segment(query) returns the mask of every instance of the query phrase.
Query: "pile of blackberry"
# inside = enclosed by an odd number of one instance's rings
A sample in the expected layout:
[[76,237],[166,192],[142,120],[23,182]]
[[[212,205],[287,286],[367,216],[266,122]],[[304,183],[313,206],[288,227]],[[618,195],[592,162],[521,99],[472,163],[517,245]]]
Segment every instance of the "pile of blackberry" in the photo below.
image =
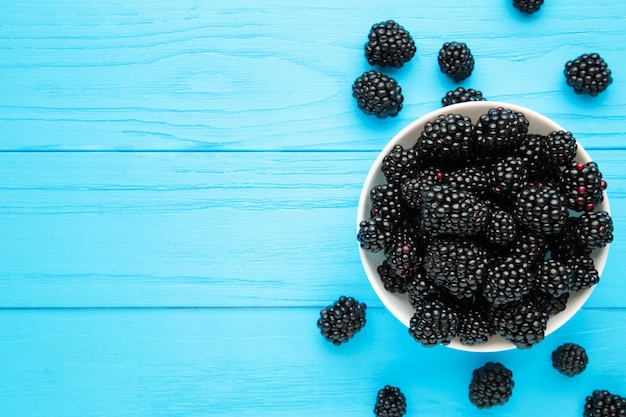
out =
[[492,108],[474,121],[460,114],[446,114],[444,106],[441,115],[428,123],[410,146],[396,145],[384,159],[382,171],[385,181],[372,189],[370,217],[360,223],[357,237],[362,250],[384,253],[384,259],[378,270],[385,289],[406,295],[414,310],[409,329],[411,336],[424,346],[446,345],[456,338],[465,345],[481,344],[498,335],[521,349],[530,348],[543,340],[549,318],[563,311],[571,293],[589,288],[600,280],[591,254],[613,241],[613,223],[609,213],[597,210],[603,200],[606,184],[596,163],[576,161],[577,143],[571,132],[557,131],[545,135],[536,133],[523,113],[508,108]]

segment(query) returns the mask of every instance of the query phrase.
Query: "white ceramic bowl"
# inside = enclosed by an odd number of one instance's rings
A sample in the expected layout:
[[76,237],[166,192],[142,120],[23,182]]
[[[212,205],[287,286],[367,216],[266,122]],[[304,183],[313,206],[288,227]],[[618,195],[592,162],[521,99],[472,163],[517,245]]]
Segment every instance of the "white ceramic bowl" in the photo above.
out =
[[[381,170],[382,161],[395,145],[399,144],[407,148],[413,146],[421,133],[426,123],[443,114],[458,113],[469,116],[474,124],[481,115],[486,113],[492,108],[503,107],[523,112],[529,122],[529,133],[546,134],[556,130],[567,130],[548,118],[530,109],[508,103],[488,101],[480,101],[457,104],[437,109],[415,120],[400,131],[382,150],[372,165],[363,186],[358,207],[357,224],[357,232],[361,221],[370,217],[371,202],[369,196],[372,187],[387,182]],[[377,267],[385,260],[382,252],[373,253],[359,248],[362,263],[369,281],[377,295],[389,311],[408,328],[414,309],[409,302],[407,294],[399,294],[386,291],[377,272]],[[550,318],[546,331],[546,336],[552,333],[563,325],[576,314],[592,293],[595,286],[583,291],[570,293],[566,309]],[[455,349],[479,352],[490,352],[501,351],[515,348],[515,346],[499,336],[494,335],[487,343],[473,346],[462,345],[456,338],[447,346]],[[601,276],[607,259],[609,247],[595,250],[592,255],[596,269]],[[578,142],[578,152],[576,156],[576,160],[587,162],[592,160],[582,146]],[[609,212],[609,202],[605,192],[603,201],[598,206],[596,210]]]

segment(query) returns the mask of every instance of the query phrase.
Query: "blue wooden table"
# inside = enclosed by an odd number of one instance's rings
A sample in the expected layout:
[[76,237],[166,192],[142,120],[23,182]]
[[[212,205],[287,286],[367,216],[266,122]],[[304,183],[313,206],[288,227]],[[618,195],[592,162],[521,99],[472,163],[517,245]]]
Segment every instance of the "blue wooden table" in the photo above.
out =
[[[626,396],[626,232],[626,3],[612,0],[549,0],[536,15],[522,15],[505,0],[416,2],[329,1],[306,2],[234,0],[227,2],[189,0],[156,2],[4,0],[0,14],[0,415],[9,417],[184,416],[372,416],[377,391],[387,384],[400,387],[408,399],[408,416],[580,416],[586,395],[598,387]],[[442,347],[422,348],[383,306],[370,287],[359,260],[355,229],[357,201],[369,167],[387,141],[408,122],[441,106],[441,97],[458,85],[480,89],[488,99],[515,103],[542,112],[572,132],[600,167],[607,181],[616,235],[601,282],[585,306],[571,321],[533,349],[477,354]],[[396,118],[378,119],[361,114],[351,96],[352,81],[369,67],[362,51],[371,24],[393,18],[413,34],[418,53],[405,67],[385,71],[398,80],[405,96],[404,108]],[[367,326],[349,342],[337,348],[323,339],[316,326],[319,311],[345,293],[367,304]],[[466,398],[472,370],[488,361],[500,361],[513,371],[515,386],[511,400],[503,407],[479,411]],[[600,52],[613,71],[614,83],[598,97],[578,96],[564,83],[564,63],[586,52]],[[440,74],[435,57],[444,41],[466,41],[477,61],[473,75],[460,85]],[[551,368],[551,350],[565,342],[577,342],[587,348],[591,363],[583,374],[570,379]]]

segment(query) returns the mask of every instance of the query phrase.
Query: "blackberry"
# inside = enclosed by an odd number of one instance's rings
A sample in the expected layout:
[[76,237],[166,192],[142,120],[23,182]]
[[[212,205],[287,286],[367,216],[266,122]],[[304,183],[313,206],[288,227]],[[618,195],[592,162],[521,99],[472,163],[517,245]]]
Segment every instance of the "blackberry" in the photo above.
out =
[[556,187],[535,182],[529,184],[521,189],[516,195],[513,205],[513,209],[512,213],[520,225],[538,236],[555,235],[562,231],[569,216],[569,212],[567,207],[565,198]]
[[517,225],[515,219],[508,211],[502,210],[497,210],[492,213],[485,229],[485,236],[488,242],[500,246],[505,246],[515,241],[517,233]]
[[584,255],[575,255],[566,259],[565,262],[572,272],[573,278],[573,283],[571,289],[573,291],[580,291],[589,288],[598,283],[600,279],[598,271],[595,268],[594,262],[591,257]]
[[406,398],[399,388],[387,385],[382,389],[378,391],[374,412],[377,417],[401,417],[406,414]]
[[403,200],[400,185],[393,183],[389,184],[381,184],[374,187],[370,192],[371,208],[370,213],[372,217],[381,217],[395,224],[399,222],[403,218],[404,214]]
[[357,333],[362,329],[366,322],[365,318],[366,304],[360,303],[352,297],[341,296],[335,303],[321,310],[317,325],[325,339],[337,346],[348,341]]
[[468,166],[453,171],[444,175],[443,178],[443,183],[457,190],[462,191],[470,192],[479,197],[485,195],[488,191],[490,187],[489,177],[487,173],[475,166]]
[[408,278],[408,274],[399,275],[389,262],[390,261],[385,260],[382,264],[377,267],[377,271],[385,289],[387,291],[394,293],[398,293],[402,294],[407,292]]
[[522,158],[522,161],[527,170],[529,180],[537,180],[546,177],[549,172],[548,163],[544,161],[543,149],[545,146],[546,136],[538,134],[526,133],[528,134],[523,135],[519,145],[515,152],[516,155]]
[[584,249],[591,250],[604,247],[613,241],[613,232],[614,228],[612,219],[608,212],[602,211],[596,212],[586,212],[579,216],[575,225],[575,232],[579,238],[579,241]]
[[418,167],[418,158],[416,152],[413,148],[406,149],[399,144],[394,146],[390,152],[384,157],[381,165],[381,169],[388,182],[401,182],[409,178],[414,177]]
[[443,289],[435,285],[427,276],[427,275],[423,269],[418,269],[413,275],[407,286],[407,290],[410,304],[415,308],[422,305],[425,301],[425,300],[439,298],[443,296]]
[[352,95],[356,98],[358,108],[368,115],[374,115],[379,118],[395,117],[402,108],[404,99],[401,88],[395,79],[380,72],[372,70],[364,73],[356,79],[352,87]]
[[444,345],[448,345],[457,334],[458,322],[457,315],[453,308],[441,299],[424,299],[416,308],[415,312],[410,321],[409,332],[417,342],[421,343],[424,347],[432,347],[440,344]]
[[535,274],[534,273],[535,281],[535,288],[540,291],[542,291],[554,297],[558,297],[570,290],[574,283],[574,276],[572,271],[567,265],[567,264],[555,259],[547,259],[539,264]]
[[552,352],[552,361],[553,367],[561,373],[566,375],[572,377],[581,373],[584,371],[588,363],[588,357],[584,348],[578,344],[570,343],[565,343]]
[[408,277],[412,275],[416,269],[420,267],[423,263],[420,246],[416,236],[405,232],[401,228],[392,237],[391,242],[385,249],[386,259],[393,271],[398,275],[404,277]]
[[583,417],[626,417],[626,398],[616,394],[613,394],[606,390],[594,390],[591,395],[587,396],[585,401]]
[[456,82],[466,79],[470,76],[474,68],[474,59],[472,53],[465,43],[459,42],[445,42],[439,52],[438,61],[441,72],[445,74]]
[[483,229],[489,214],[489,210],[485,203],[470,193],[456,190],[444,185],[436,185],[424,189],[422,196],[422,229],[433,235],[448,234],[464,237],[477,234]]
[[391,239],[392,225],[390,221],[384,218],[377,216],[360,221],[359,230],[357,234],[357,238],[362,249],[372,252],[378,252],[383,249],[386,243]]
[[459,87],[454,90],[448,91],[442,99],[442,103],[444,107],[449,105],[467,102],[478,101],[485,101],[485,99],[482,92],[474,89],[466,89],[463,87]]
[[516,239],[511,245],[509,253],[510,256],[524,256],[531,264],[543,260],[550,248],[548,239],[523,231],[517,231]]
[[469,308],[457,313],[459,322],[458,329],[458,335],[460,343],[470,346],[486,343],[489,340],[493,333],[493,327],[490,315],[487,309],[478,307],[479,308]]
[[519,349],[525,349],[530,348],[543,340],[545,336],[545,331],[549,317],[547,313],[534,304],[528,298],[521,301],[512,303],[494,311],[493,312],[495,333],[501,336],[513,344]]
[[532,14],[538,11],[545,0],[513,0],[513,6],[520,11],[528,14]]
[[606,90],[613,80],[611,75],[611,71],[603,58],[598,53],[588,53],[579,56],[573,60],[568,61],[565,65],[564,73],[566,79],[567,85],[573,88],[575,93],[580,94],[588,94],[592,96],[596,96],[600,93]]
[[476,123],[476,140],[477,146],[482,153],[493,154],[498,154],[502,151],[516,147],[522,140],[528,129],[529,123],[523,113],[500,107],[491,109],[485,114],[481,115]]
[[530,262],[522,256],[515,257],[508,256],[492,264],[488,270],[482,289],[482,295],[496,308],[522,299],[531,292],[533,281],[533,271],[530,267]]
[[433,185],[441,184],[445,175],[443,171],[437,168],[432,167],[430,168],[425,168],[418,172],[415,178],[410,178],[403,182],[401,186],[401,194],[408,207],[415,210],[421,210],[422,206],[422,192],[425,190],[423,189]]
[[550,316],[550,317],[559,313],[565,310],[570,294],[569,292],[564,293],[558,297],[554,297],[549,294],[540,291],[536,291],[531,293],[530,298],[531,302],[538,308]]
[[562,194],[567,198],[567,207],[578,212],[587,211],[593,211],[604,198],[603,192],[607,186],[606,181],[604,181],[596,163],[592,162],[585,163],[578,161],[572,161],[560,174],[558,178],[558,184]]
[[432,239],[426,250],[424,258],[424,269],[428,278],[436,284],[444,288],[457,299],[472,298],[479,288],[486,274],[489,259],[486,250],[471,240],[452,237],[441,237]]
[[474,125],[469,117],[458,114],[449,114],[445,115],[441,115],[431,121],[427,122],[415,146],[421,156],[432,162],[445,162],[456,161],[462,159],[466,159],[471,150],[474,140]]
[[566,259],[569,257],[582,255],[587,256],[592,252],[592,248],[586,247],[584,240],[579,234],[578,226],[579,222],[579,217],[569,217],[566,222],[561,233],[557,235],[552,236],[550,242],[550,249],[552,257],[559,259]]
[[392,20],[387,20],[373,25],[368,36],[369,40],[365,46],[365,55],[370,65],[379,65],[382,67],[388,66],[397,68],[401,67],[413,57],[416,51],[415,43],[410,34],[404,27]]
[[559,166],[563,166],[568,164],[575,158],[577,151],[577,142],[571,132],[560,131],[554,131],[543,137],[543,159],[549,164]]
[[469,399],[477,408],[490,408],[497,405],[503,405],[510,399],[514,386],[513,375],[511,371],[499,362],[488,362],[483,366],[473,371],[472,379],[469,386]]
[[492,191],[497,194],[514,191],[524,186],[527,182],[528,174],[522,158],[517,156],[507,156],[496,163],[490,173],[489,178]]

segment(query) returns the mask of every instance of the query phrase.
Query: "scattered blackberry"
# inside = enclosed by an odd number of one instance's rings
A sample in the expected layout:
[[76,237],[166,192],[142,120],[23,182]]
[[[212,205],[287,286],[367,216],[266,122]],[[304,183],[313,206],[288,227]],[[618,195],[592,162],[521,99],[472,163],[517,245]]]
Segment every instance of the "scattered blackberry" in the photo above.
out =
[[390,152],[384,157],[381,166],[382,171],[388,182],[401,182],[409,178],[414,177],[418,167],[418,158],[416,152],[413,148],[406,149],[399,144],[394,146]]
[[626,417],[626,398],[616,394],[613,394],[606,390],[594,390],[592,394],[586,397],[584,408],[583,417]]
[[514,386],[513,375],[510,370],[500,363],[496,362],[487,362],[485,365],[474,370],[469,388],[469,398],[472,403],[479,408],[490,408],[493,406],[505,404],[511,397]]
[[374,252],[378,252],[383,249],[386,243],[391,239],[392,225],[390,221],[379,216],[375,216],[361,221],[359,225],[359,230],[357,234],[357,238],[362,249]]
[[377,417],[401,417],[406,414],[406,398],[399,388],[387,385],[378,392],[374,412]]
[[453,308],[440,299],[424,299],[421,304],[417,306],[415,312],[410,321],[409,333],[413,336],[414,339],[426,347],[432,347],[440,344],[445,345],[449,344],[457,334],[458,322],[457,315]]
[[517,156],[507,156],[499,161],[494,165],[492,170],[489,174],[489,178],[492,191],[497,194],[514,191],[526,185],[528,177],[527,170],[522,158]]
[[489,243],[501,246],[505,246],[515,241],[517,233],[517,225],[515,219],[508,211],[502,210],[496,210],[498,211],[493,211],[487,224],[485,230],[485,237]]
[[527,170],[529,180],[537,180],[545,177],[549,170],[543,156],[543,149],[545,146],[545,136],[543,135],[526,133],[528,134],[523,135],[519,145],[515,152],[516,155],[521,157],[523,163]]
[[377,271],[384,286],[385,290],[394,293],[398,293],[402,294],[407,292],[408,278],[408,274],[403,275],[399,275],[386,259],[382,264],[377,267]]
[[546,313],[550,317],[559,313],[565,310],[570,295],[569,291],[557,297],[554,297],[546,293],[539,291],[531,292],[530,299],[533,304],[542,311]]
[[466,159],[472,148],[474,141],[474,125],[469,117],[458,114],[439,115],[435,120],[427,122],[415,146],[421,156],[432,162],[438,163],[456,161],[462,159]]
[[417,173],[415,178],[408,179],[401,184],[401,194],[408,207],[415,210],[421,210],[422,206],[422,195],[424,188],[434,185],[441,184],[445,175],[443,171],[437,168],[432,167],[423,169],[418,173]]
[[607,186],[606,181],[604,181],[596,163],[592,162],[585,163],[578,161],[572,161],[560,174],[558,178],[559,187],[562,193],[567,198],[567,207],[578,212],[587,211],[593,211],[596,207],[603,199],[603,192]]
[[485,114],[481,115],[476,123],[476,140],[477,146],[482,153],[493,154],[498,154],[500,151],[513,148],[519,144],[528,130],[529,123],[523,113],[500,107],[491,109]]
[[467,166],[448,173],[443,178],[443,183],[457,190],[470,192],[476,196],[481,197],[489,191],[490,185],[488,174],[479,168],[474,166]]
[[373,188],[370,192],[371,208],[370,213],[372,217],[381,217],[393,223],[397,223],[403,218],[404,212],[402,195],[400,186],[394,183],[389,184],[381,184]]
[[453,237],[441,237],[432,239],[426,250],[424,258],[424,269],[428,278],[436,284],[444,288],[457,299],[472,298],[479,288],[487,272],[489,258],[486,250],[471,240]]
[[612,219],[608,212],[602,211],[596,212],[586,212],[579,216],[578,220],[575,224],[575,229],[580,242],[584,248],[591,250],[604,247],[613,241],[613,232],[614,228]]
[[485,203],[470,193],[456,190],[444,185],[437,185],[425,188],[422,197],[422,229],[434,235],[449,234],[463,237],[477,234],[483,229],[489,214],[489,210]]
[[445,74],[456,82],[466,79],[470,76],[474,68],[474,59],[472,53],[465,43],[453,42],[445,42],[439,52],[438,61],[441,72]]
[[349,340],[358,332],[362,329],[366,322],[365,318],[366,304],[360,303],[352,297],[341,296],[335,303],[321,310],[317,325],[325,339],[337,346]]
[[571,132],[561,131],[554,131],[543,137],[543,159],[549,164],[559,166],[563,166],[568,164],[575,158],[577,151],[577,143]]
[[554,297],[558,297],[570,290],[574,283],[574,276],[572,271],[565,263],[555,259],[547,259],[539,264],[535,274],[534,286],[537,290],[542,291]]
[[556,187],[535,182],[529,184],[521,189],[516,195],[513,205],[513,209],[512,213],[520,225],[538,236],[542,236],[558,234],[562,231],[569,216],[565,198]]
[[533,271],[530,267],[530,262],[522,256],[515,257],[509,256],[496,262],[489,267],[482,289],[482,294],[495,308],[499,308],[504,305],[523,299],[531,291],[533,282]]
[[573,282],[571,290],[574,291],[580,291],[589,288],[598,283],[600,279],[598,271],[595,268],[594,262],[591,257],[584,255],[576,255],[570,257],[565,260],[566,265],[571,269],[573,276]]
[[416,51],[415,43],[410,34],[404,27],[392,20],[387,20],[373,25],[368,36],[369,40],[365,47],[365,55],[370,65],[379,65],[382,67],[389,66],[399,68],[412,59]]
[[613,80],[611,75],[611,71],[603,58],[598,53],[590,53],[588,54],[583,54],[573,60],[566,62],[564,72],[566,80],[568,86],[572,87],[577,94],[587,94],[595,96],[607,89]]
[[442,103],[444,107],[449,105],[467,102],[478,101],[485,101],[482,92],[471,88],[466,90],[464,87],[459,87],[454,90],[448,91],[442,99]]
[[535,305],[528,299],[525,299],[519,302],[512,303],[494,311],[494,327],[496,333],[515,345],[519,349],[527,349],[540,342],[544,339],[546,326],[549,318],[548,314]]
[[356,79],[352,87],[353,95],[357,101],[358,108],[368,115],[374,115],[379,118],[395,117],[402,108],[404,99],[401,88],[395,79],[379,72],[372,70],[364,73]]
[[565,343],[552,352],[552,363],[554,368],[565,375],[572,377],[581,373],[584,371],[588,363],[588,357],[585,350],[582,346],[572,343]]
[[491,318],[486,308],[469,308],[457,313],[459,322],[458,329],[458,335],[460,343],[471,346],[486,343],[490,338],[493,333],[493,327]]
[[513,0],[513,6],[520,11],[528,14],[532,14],[538,11],[545,0]]

